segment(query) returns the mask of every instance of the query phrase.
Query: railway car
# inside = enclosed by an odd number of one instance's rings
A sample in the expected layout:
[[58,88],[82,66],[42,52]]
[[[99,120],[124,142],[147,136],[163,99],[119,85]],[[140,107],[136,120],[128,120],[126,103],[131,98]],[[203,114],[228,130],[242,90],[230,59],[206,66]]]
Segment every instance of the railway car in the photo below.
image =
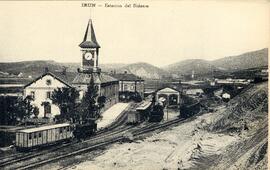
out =
[[16,132],[16,141],[15,145],[18,150],[31,150],[31,149],[54,144],[61,142],[70,140],[73,136],[72,127],[69,123],[62,123],[64,124],[59,124],[44,126],[20,130]]
[[180,108],[180,113],[179,117],[182,118],[188,118],[193,116],[197,114],[201,111],[201,105],[199,101],[198,102],[188,105],[182,105]]
[[141,116],[139,112],[135,111],[132,111],[128,113],[127,125],[128,124],[137,124],[141,122]]
[[150,101],[145,101],[141,103],[136,109],[136,111],[132,111],[128,113],[128,118],[127,123],[130,124],[135,124],[139,123],[143,121],[148,117],[151,110],[152,102]]

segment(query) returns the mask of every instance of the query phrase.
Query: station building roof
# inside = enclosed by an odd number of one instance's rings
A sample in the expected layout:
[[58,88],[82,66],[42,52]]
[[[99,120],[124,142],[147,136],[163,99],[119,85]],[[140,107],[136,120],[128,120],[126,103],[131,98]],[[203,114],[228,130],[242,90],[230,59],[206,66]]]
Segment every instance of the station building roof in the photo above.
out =
[[51,72],[47,72],[42,75],[38,77],[31,82],[25,85],[24,88],[28,87],[29,86],[39,80],[45,76],[49,75],[56,79],[62,83],[68,86],[68,87],[72,87],[69,83],[62,79],[57,76]]
[[118,82],[118,80],[111,76],[105,73],[94,73],[90,74],[84,73],[77,73],[77,74],[73,81],[72,80],[72,84],[89,84],[90,80],[91,80],[91,76],[93,76],[94,82],[98,84],[104,84],[114,82]]

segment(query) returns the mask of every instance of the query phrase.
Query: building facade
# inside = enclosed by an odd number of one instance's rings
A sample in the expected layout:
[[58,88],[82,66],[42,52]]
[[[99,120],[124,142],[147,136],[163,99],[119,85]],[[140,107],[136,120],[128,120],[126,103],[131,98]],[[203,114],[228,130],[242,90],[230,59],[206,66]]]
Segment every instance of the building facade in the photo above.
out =
[[108,109],[108,108],[117,103],[118,103],[119,93],[119,81],[108,75],[104,73],[94,73],[90,74],[84,73],[78,73],[77,75],[72,82],[72,86],[76,88],[77,91],[78,89],[80,96],[80,98],[81,100],[86,91],[92,76],[96,86],[98,87],[98,95],[100,96],[104,96],[106,100],[105,105],[103,109],[104,110]]
[[126,98],[131,97],[129,96],[135,93],[138,93],[143,100],[144,96],[144,80],[141,78],[135,75],[130,73],[125,72],[123,73],[111,73],[111,76],[119,80],[119,88],[120,98]]
[[58,106],[52,103],[51,97],[52,93],[55,89],[60,88],[66,87],[71,88],[72,86],[68,83],[53,74],[54,73],[47,72],[30,83],[24,86],[23,97],[31,96],[33,100],[32,103],[34,106],[38,107],[39,111],[38,117],[42,118],[43,117],[49,118],[53,118],[57,115],[60,115],[60,110]]

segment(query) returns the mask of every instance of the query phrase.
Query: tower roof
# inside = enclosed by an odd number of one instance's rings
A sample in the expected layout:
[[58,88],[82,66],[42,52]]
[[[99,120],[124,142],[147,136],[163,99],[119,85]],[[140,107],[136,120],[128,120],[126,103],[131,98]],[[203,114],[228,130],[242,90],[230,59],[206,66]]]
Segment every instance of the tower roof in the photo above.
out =
[[86,31],[84,37],[83,41],[82,42],[79,46],[82,48],[100,48],[100,46],[97,41],[96,38],[93,26],[92,21],[90,18],[89,20]]

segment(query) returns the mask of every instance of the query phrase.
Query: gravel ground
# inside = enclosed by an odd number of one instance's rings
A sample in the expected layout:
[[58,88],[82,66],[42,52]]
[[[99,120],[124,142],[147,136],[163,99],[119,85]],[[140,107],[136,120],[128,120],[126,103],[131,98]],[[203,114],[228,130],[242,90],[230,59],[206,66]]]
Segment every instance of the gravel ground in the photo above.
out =
[[94,159],[73,166],[72,169],[79,169],[77,170],[90,169],[138,169],[185,169],[193,167],[196,163],[196,157],[198,157],[202,151],[208,155],[220,154],[224,150],[226,146],[230,145],[238,140],[238,136],[211,133],[203,129],[203,127],[208,125],[212,121],[216,114],[220,114],[225,108],[221,106],[216,113],[208,113],[198,117],[196,120],[182,124],[173,128],[151,136],[145,139],[136,141],[132,143],[116,144],[113,145],[101,155]]

